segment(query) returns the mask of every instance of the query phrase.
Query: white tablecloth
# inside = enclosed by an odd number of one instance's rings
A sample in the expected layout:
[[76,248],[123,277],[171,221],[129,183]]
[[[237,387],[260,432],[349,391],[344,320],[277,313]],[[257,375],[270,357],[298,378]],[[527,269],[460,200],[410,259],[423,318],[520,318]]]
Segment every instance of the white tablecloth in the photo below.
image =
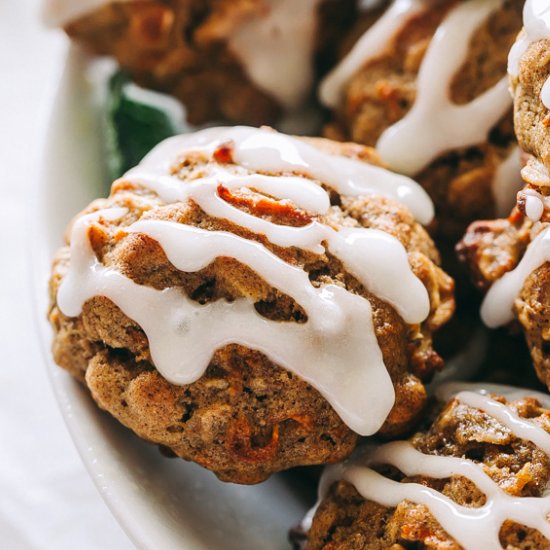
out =
[[26,225],[29,201],[36,187],[39,175],[37,165],[44,125],[58,72],[63,35],[59,32],[43,29],[38,16],[38,0],[0,0],[0,364],[0,547],[7,550],[34,549],[63,550],[124,550],[134,548],[110,513],[89,478],[71,441],[55,402],[43,362],[33,322],[32,297],[28,273]]

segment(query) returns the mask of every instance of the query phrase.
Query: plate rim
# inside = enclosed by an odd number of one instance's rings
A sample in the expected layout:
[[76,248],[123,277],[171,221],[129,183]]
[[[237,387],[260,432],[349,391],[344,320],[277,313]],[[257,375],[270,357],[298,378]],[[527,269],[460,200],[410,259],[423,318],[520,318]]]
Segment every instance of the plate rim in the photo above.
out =
[[[204,540],[200,529],[190,523],[173,525],[176,519],[168,514],[149,514],[155,507],[142,496],[148,484],[138,487],[135,469],[121,463],[114,477],[111,462],[104,463],[106,459],[116,462],[120,458],[116,448],[109,440],[125,433],[137,446],[143,442],[105,412],[100,410],[82,385],[68,373],[57,366],[53,360],[51,349],[53,331],[47,318],[49,300],[48,293],[48,282],[52,260],[52,239],[48,238],[50,219],[45,205],[51,198],[51,177],[48,173],[49,150],[56,151],[56,139],[45,139],[58,124],[58,119],[64,112],[61,102],[68,73],[72,72],[82,79],[84,63],[91,58],[82,48],[67,41],[59,57],[54,92],[48,102],[48,109],[42,129],[37,162],[37,187],[29,203],[27,226],[27,261],[34,332],[38,337],[41,352],[52,391],[72,441],[88,474],[104,502],[123,531],[137,549],[156,550],[159,546],[166,550],[193,550],[209,548],[208,539]],[[265,490],[252,493],[238,493],[238,498],[262,499],[265,492],[286,496],[288,482],[269,481],[263,484]],[[299,499],[295,506],[304,506],[304,494],[295,494],[293,486],[292,497]],[[258,537],[257,530],[248,535],[255,541]],[[59,235],[59,247],[62,243],[62,231]],[[230,492],[226,498],[230,498],[237,493]],[[131,499],[134,507],[127,504]],[[214,479],[213,473],[207,473]]]

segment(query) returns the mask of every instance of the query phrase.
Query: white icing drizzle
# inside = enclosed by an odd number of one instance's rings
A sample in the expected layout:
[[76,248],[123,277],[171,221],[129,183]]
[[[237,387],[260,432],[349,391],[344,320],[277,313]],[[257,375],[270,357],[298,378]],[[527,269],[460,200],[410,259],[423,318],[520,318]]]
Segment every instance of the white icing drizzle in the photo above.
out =
[[[512,321],[514,317],[513,308],[515,300],[519,294],[527,277],[534,271],[550,260],[550,228],[546,228],[531,242],[519,264],[492,285],[483,302],[481,309],[481,316],[485,324],[492,328],[504,325]],[[524,28],[510,52],[508,62],[508,71],[512,78],[517,78],[520,60],[531,43],[544,38],[550,38],[550,5],[545,1],[527,0],[524,7]],[[536,223],[540,221],[546,208],[550,206],[549,199],[533,189],[528,188],[519,192],[518,197],[525,199],[525,214],[532,221]],[[548,88],[548,80],[542,89]]]
[[437,389],[435,395],[440,402],[446,402],[459,393],[465,391],[478,393],[482,395],[494,394],[502,396],[509,400],[517,400],[527,396],[536,398],[544,408],[550,408],[550,395],[546,394],[530,389],[500,384],[488,383],[456,381],[449,381],[440,385]]
[[550,198],[543,195],[534,189],[528,188],[521,191],[518,195],[518,199],[525,199],[525,214],[531,221],[536,222],[540,221],[544,213],[545,209],[550,208]]
[[[300,107],[310,92],[313,80],[313,60],[317,23],[317,8],[321,0],[263,0],[264,6],[260,13],[237,26],[228,39],[228,46],[237,56],[250,79],[261,89],[275,98],[285,109],[292,110]],[[108,4],[126,2],[130,0],[44,0],[43,18],[49,26],[63,26]]]
[[[186,239],[174,243],[174,235],[166,237],[170,255],[189,267],[198,269],[209,261],[216,238],[225,240],[225,249],[240,244],[240,253],[249,259],[259,252],[259,259],[253,263],[264,274],[273,271],[269,279],[303,299],[309,319],[305,324],[271,322],[257,313],[252,302],[243,298],[233,302],[217,301],[203,306],[191,301],[178,289],[168,288],[161,291],[135,283],[116,270],[104,266],[97,261],[87,238],[87,230],[98,216],[93,214],[77,221],[72,232],[70,268],[58,291],[59,308],[68,316],[78,316],[86,300],[98,295],[108,297],[129,317],[141,326],[148,338],[152,359],[160,373],[174,384],[191,384],[203,374],[215,350],[233,342],[261,351],[278,364],[297,374],[321,392],[348,426],[362,434],[370,434],[378,430],[393,405],[394,391],[374,333],[371,308],[368,301],[335,285],[328,285],[318,290],[300,286],[308,276],[290,265],[281,270],[283,262],[260,247],[248,242],[245,246],[235,235],[217,232],[211,235],[191,227]],[[173,251],[173,247],[185,247],[184,251]],[[110,212],[104,211],[99,214],[106,217]],[[207,245],[208,239],[215,241],[213,245]],[[182,237],[185,228],[175,238]],[[189,250],[189,259],[184,255]]]
[[543,215],[545,208],[545,203],[546,199],[542,198],[542,196],[538,197],[534,195],[530,194],[526,194],[526,200],[525,211],[528,218],[533,221],[539,221]]
[[[364,498],[389,507],[395,507],[405,500],[426,506],[437,521],[462,547],[471,550],[483,550],[500,549],[499,533],[503,523],[508,520],[536,529],[550,540],[550,524],[547,519],[550,509],[550,495],[541,497],[515,497],[508,494],[495,483],[483,470],[483,466],[464,458],[423,454],[406,441],[397,441],[374,448],[368,448],[342,465],[332,466],[325,471],[320,486],[320,501],[333,483],[339,479],[350,481]],[[464,391],[455,396],[460,402],[483,411],[509,429],[512,434],[521,439],[530,441],[550,456],[550,436],[544,429],[533,422],[518,415],[509,407],[494,400],[485,394]],[[390,480],[370,468],[377,464],[389,464],[396,467],[407,476],[423,476],[438,479],[461,476],[471,480],[486,497],[485,505],[475,508],[462,506],[435,490],[417,483],[402,483]],[[312,511],[303,523],[306,528],[311,524]]]
[[109,4],[127,2],[131,0],[44,0],[43,9],[43,18],[46,24],[52,27],[63,26],[79,18],[89,14],[102,7]]
[[495,201],[496,213],[498,217],[507,217],[514,206],[517,191],[519,191],[523,185],[521,174],[521,153],[519,147],[515,146],[509,155],[496,169],[492,184],[492,190]]
[[[526,0],[523,12],[523,18],[524,28],[510,52],[508,60],[508,71],[513,80],[519,76],[519,65],[521,59],[531,44],[543,39],[550,39],[550,5],[547,0]],[[550,77],[542,87],[540,98],[545,107],[550,109]]]
[[386,12],[364,33],[351,50],[342,60],[325,78],[321,84],[319,92],[320,99],[325,106],[332,108],[336,108],[341,100],[343,88],[359,69],[371,60],[384,53],[389,44],[408,21],[426,8],[426,0],[395,0]]
[[317,25],[317,10],[320,0],[265,0],[265,13],[239,26],[229,39],[229,46],[241,61],[247,74],[257,86],[270,94],[288,109],[298,108],[309,93],[313,79],[313,50]]
[[484,395],[478,393],[465,391],[457,394],[456,398],[462,403],[474,408],[481,410],[499,422],[506,427],[517,437],[531,442],[545,452],[550,458],[550,434],[533,422],[521,417],[509,407]]
[[[325,231],[324,226],[314,222],[305,226],[296,228],[274,224],[268,221],[254,216],[233,207],[218,195],[217,188],[220,181],[228,188],[242,187],[247,184],[247,178],[224,178],[221,171],[214,176],[209,178],[200,179],[183,186],[179,178],[163,175],[147,175],[139,170],[125,178],[144,186],[154,191],[166,202],[176,202],[191,198],[210,216],[229,220],[238,225],[246,227],[259,234],[265,235],[271,243],[283,247],[294,246],[320,254],[324,253],[324,249],[320,244]],[[250,185],[259,190],[263,190],[259,183],[264,178],[268,180],[269,176],[254,176]],[[303,206],[303,202],[297,202],[297,206]],[[304,178],[292,178],[297,181]],[[273,195],[280,198],[278,193]]]
[[542,102],[547,109],[550,109],[550,78],[548,78],[545,82],[541,90],[541,96],[540,94],[541,100]]
[[493,328],[504,325],[512,321],[514,317],[513,310],[513,305],[521,290],[527,277],[534,271],[550,260],[550,226],[539,233],[529,245],[522,259],[514,269],[506,273],[492,285],[484,299],[481,309],[481,316],[483,321],[488,327]]
[[429,45],[418,74],[416,100],[412,108],[403,119],[384,131],[376,146],[383,160],[396,170],[411,175],[419,172],[442,153],[450,150],[477,144],[485,141],[490,130],[512,105],[507,79],[505,78],[466,105],[459,105],[452,103],[449,96],[449,88],[456,73],[466,57],[470,41],[476,29],[502,4],[502,0],[470,0],[460,3],[450,11],[437,30]]
[[[58,303],[62,312],[70,317],[79,315],[86,300],[98,295],[108,297],[129,317],[141,326],[147,336],[153,362],[161,374],[175,384],[188,384],[198,379],[207,367],[215,350],[230,343],[236,343],[261,351],[276,363],[299,375],[322,394],[350,428],[362,435],[372,434],[379,429],[394,404],[394,391],[375,335],[369,301],[336,285],[313,286],[306,272],[285,262],[260,243],[226,232],[205,230],[173,222],[141,219],[124,231],[146,234],[158,242],[175,268],[188,272],[199,271],[219,257],[230,257],[250,267],[270,285],[293,298],[307,313],[307,322],[301,323],[270,321],[257,313],[251,300],[242,298],[229,303],[221,300],[205,305],[196,304],[175,287],[159,290],[137,284],[114,269],[103,265],[96,259],[88,239],[88,228],[100,218],[111,219],[122,216],[123,210],[113,209],[81,217],[72,228],[70,269],[59,287]],[[168,174],[180,154],[191,151],[211,152],[231,135],[234,139],[233,159],[249,167],[258,151],[271,170],[279,172],[289,166],[309,172],[308,149],[291,146],[277,150],[276,133],[239,128],[234,134],[227,129],[206,131],[165,142],[123,178],[153,190],[167,203],[192,199],[209,215],[226,219],[265,236],[276,245],[302,247],[321,254],[327,251],[341,260],[349,271],[371,292],[394,306],[407,323],[421,323],[429,315],[430,303],[427,290],[411,270],[405,249],[396,238],[379,230],[360,228],[342,228],[338,231],[314,220],[304,227],[282,226],[250,215],[222,200],[216,190],[220,183],[229,188],[262,192],[277,198],[291,199],[294,204],[310,212],[325,213],[329,207],[328,194],[320,186],[301,176],[238,175],[227,172],[218,164],[210,165],[211,171],[203,177],[189,182]],[[265,140],[250,140],[251,136],[264,136]],[[345,179],[350,171],[343,170],[339,176]],[[353,181],[346,181],[344,185],[353,186]]]
[[[220,256],[232,257],[251,268],[271,285],[292,297],[308,311],[313,310],[313,305],[318,302],[318,296],[322,291],[313,287],[304,271],[285,263],[261,244],[224,232],[204,231],[184,225],[155,220],[145,220],[134,224],[127,230],[147,234],[159,242],[173,265],[182,271],[191,272],[200,270]],[[410,269],[406,252],[400,242],[389,234],[373,229],[343,228],[337,231],[317,223],[315,227],[319,242],[327,241],[329,251],[339,258],[367,289],[392,305],[406,322],[413,324],[423,321],[429,313],[429,301],[426,289]],[[331,332],[340,324],[341,311],[325,306],[323,310],[317,303],[319,312],[312,324],[320,323],[319,330]],[[396,285],[395,273],[399,273],[400,285]],[[272,224],[276,228],[283,227]]]
[[220,144],[231,142],[233,146],[233,158],[236,163],[255,171],[304,174],[327,185],[342,195],[355,196],[380,195],[394,199],[406,205],[420,223],[427,224],[433,219],[434,207],[427,193],[412,179],[365,162],[336,155],[330,155],[296,138],[268,130],[241,126],[228,128],[211,128],[192,134],[184,134],[166,140],[153,149],[144,159],[139,166],[129,172],[127,176],[143,173],[143,169],[153,170],[152,177],[156,178],[160,171],[166,173],[175,159],[187,149],[192,149],[210,155]]
[[[441,154],[450,150],[477,144],[485,141],[490,130],[512,105],[506,77],[468,104],[458,106],[450,101],[449,90],[453,79],[466,57],[471,39],[476,29],[496,10],[502,5],[502,0],[469,0],[460,3],[447,14],[432,39],[422,62],[418,75],[416,100],[412,108],[403,119],[385,130],[378,140],[377,148],[384,161],[394,169],[404,174],[415,175]],[[383,53],[405,23],[421,11],[430,7],[430,3],[425,0],[395,0],[385,14],[371,27],[362,36],[351,51],[322,83],[320,97],[324,104],[333,108],[339,103],[344,86],[362,66]]]

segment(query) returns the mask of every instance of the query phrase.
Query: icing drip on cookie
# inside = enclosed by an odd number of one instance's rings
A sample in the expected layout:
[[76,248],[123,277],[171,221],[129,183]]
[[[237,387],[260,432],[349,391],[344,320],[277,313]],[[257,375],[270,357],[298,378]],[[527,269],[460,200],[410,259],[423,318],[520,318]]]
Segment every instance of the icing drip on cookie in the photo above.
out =
[[[406,441],[397,441],[371,449],[341,465],[328,467],[320,484],[320,500],[324,497],[334,482],[342,478],[351,483],[364,498],[388,507],[395,507],[405,500],[426,506],[432,515],[449,535],[462,547],[471,550],[500,550],[499,533],[504,522],[508,520],[536,529],[550,540],[550,524],[546,517],[550,512],[550,496],[536,497],[517,497],[509,495],[502,489],[485,473],[483,466],[465,458],[423,454]],[[550,456],[550,435],[536,423],[519,416],[509,407],[482,394],[465,391],[456,395],[456,399],[467,406],[481,410],[497,421],[518,438],[531,442]],[[372,466],[385,464],[394,466],[406,476],[423,476],[435,479],[444,479],[459,475],[473,482],[486,498],[485,505],[478,507],[468,507],[460,505],[438,491],[417,483],[401,483],[387,478],[375,471]]]
[[211,128],[192,134],[184,134],[166,140],[153,149],[136,168],[131,170],[126,177],[138,178],[144,175],[144,169],[148,170],[151,177],[155,179],[160,175],[166,175],[170,166],[170,161],[187,149],[199,151],[206,155],[211,156],[216,148],[225,143],[231,143],[233,162],[251,170],[304,175],[324,183],[340,194],[350,196],[381,195],[398,201],[408,207],[419,222],[426,225],[432,220],[434,213],[433,204],[427,194],[414,180],[362,161],[326,153],[298,139],[272,131],[241,126],[228,128]]
[[[377,144],[377,148],[385,162],[394,169],[409,175],[418,173],[442,153],[454,149],[471,146],[485,141],[490,130],[512,105],[506,77],[468,104],[458,105],[451,102],[448,92],[454,77],[466,58],[471,38],[476,30],[502,5],[502,0],[469,0],[457,4],[445,17],[432,39],[422,62],[417,79],[417,93],[414,105],[405,117],[384,131]],[[430,9],[430,3],[425,0],[396,0],[383,17],[364,34],[350,53],[323,83],[321,97],[327,106],[336,107],[347,82],[364,64],[382,54],[406,22],[424,9]]]
[[550,109],[550,78],[548,78],[544,84],[541,90],[541,100],[544,105],[547,109]]
[[466,391],[484,395],[494,394],[504,397],[509,401],[525,398],[526,396],[533,397],[539,401],[544,408],[550,409],[550,394],[544,393],[530,389],[501,384],[489,383],[454,381],[449,381],[438,387],[435,393],[438,400],[443,403],[447,402],[457,394]]
[[508,83],[506,77],[466,105],[453,104],[449,97],[449,89],[455,75],[466,58],[471,38],[478,27],[495,11],[501,6],[503,0],[470,0],[458,4],[444,19],[431,41],[420,68],[417,81],[417,93],[414,105],[404,118],[383,132],[377,144],[377,148],[383,160],[396,170],[411,175],[419,172],[441,154],[450,150],[478,144],[485,141],[490,130],[510,109],[512,102],[508,89]]
[[[523,13],[523,18],[524,28],[510,52],[508,62],[508,71],[513,80],[519,76],[519,67],[521,59],[531,44],[540,40],[546,39],[550,40],[550,5],[547,0],[526,0]],[[540,98],[545,107],[550,109],[550,77],[542,87]]]
[[265,10],[263,14],[238,27],[229,40],[229,47],[240,59],[249,78],[261,89],[273,96],[287,109],[299,107],[309,93],[313,79],[313,53],[317,23],[317,9],[321,0],[265,0]]
[[504,275],[492,285],[484,299],[481,309],[481,316],[485,324],[492,328],[504,325],[512,321],[514,317],[513,310],[514,302],[519,295],[527,277],[533,272],[550,260],[550,226],[538,234],[530,244],[521,260],[515,268]]
[[[228,37],[228,46],[241,62],[244,70],[252,82],[275,99],[287,110],[295,109],[302,104],[310,92],[313,80],[313,58],[318,18],[317,11],[321,0],[263,0],[259,12],[235,27]],[[113,3],[127,2],[130,0],[45,0],[44,19],[49,26],[63,26],[100,8]]]
[[[123,209],[112,209],[81,217],[72,228],[70,268],[60,287],[57,300],[63,314],[78,317],[86,300],[98,295],[107,297],[142,328],[148,339],[152,360],[161,374],[172,383],[185,384],[195,381],[205,372],[215,350],[232,343],[259,350],[277,364],[294,372],[318,390],[351,429],[364,436],[378,431],[394,403],[394,391],[375,335],[370,301],[333,283],[315,287],[304,270],[282,260],[264,245],[225,231],[210,231],[174,222],[144,219],[121,229],[126,233],[145,234],[159,243],[171,263],[182,272],[198,272],[220,257],[229,258],[249,267],[271,286],[291,298],[304,309],[308,319],[303,323],[272,321],[258,314],[251,299],[239,298],[230,303],[222,300],[202,305],[188,298],[179,288],[156,289],[135,283],[116,269],[98,262],[87,236],[91,225],[124,215]],[[121,180],[148,188],[167,203],[192,200],[209,216],[226,219],[281,246],[303,248],[319,254],[331,253],[371,293],[392,305],[408,324],[421,323],[430,313],[430,300],[425,287],[411,270],[405,248],[396,238],[379,230],[354,227],[335,229],[314,219],[302,227],[283,226],[254,216],[221,199],[219,187],[264,194],[287,201],[313,215],[327,213],[330,206],[328,191],[300,174],[316,177],[336,189],[361,190],[363,194],[372,192],[371,182],[354,178],[362,172],[356,165],[338,170],[340,159],[323,153],[297,140],[268,131],[244,128],[209,130],[165,141]],[[293,174],[281,176],[229,172],[219,163],[207,164],[201,177],[187,182],[171,174],[170,167],[187,154],[211,155],[230,138],[233,162],[252,169]],[[330,168],[321,166],[327,156]]]
[[325,106],[336,109],[342,97],[343,89],[347,83],[362,66],[384,53],[389,44],[408,21],[426,8],[426,0],[395,0],[386,12],[360,38],[346,57],[340,62],[338,66],[329,73],[320,85],[320,99]]
[[544,214],[545,209],[550,207],[550,199],[532,188],[528,188],[522,191],[521,191],[518,198],[524,200],[525,204],[524,208],[525,214],[531,221],[535,222],[540,221]]

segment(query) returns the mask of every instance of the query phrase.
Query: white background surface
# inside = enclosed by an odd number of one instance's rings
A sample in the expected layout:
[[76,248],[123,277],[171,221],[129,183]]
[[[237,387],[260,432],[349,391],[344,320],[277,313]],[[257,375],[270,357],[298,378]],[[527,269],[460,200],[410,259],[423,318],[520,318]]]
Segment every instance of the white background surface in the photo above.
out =
[[64,38],[60,32],[43,29],[38,18],[38,0],[0,0],[0,351],[0,546],[7,550],[35,549],[126,550],[134,548],[113,518],[90,480],[74,448],[57,407],[42,360],[38,339],[35,332],[27,246],[31,199],[40,176],[39,163],[49,106],[60,69],[60,55]]

